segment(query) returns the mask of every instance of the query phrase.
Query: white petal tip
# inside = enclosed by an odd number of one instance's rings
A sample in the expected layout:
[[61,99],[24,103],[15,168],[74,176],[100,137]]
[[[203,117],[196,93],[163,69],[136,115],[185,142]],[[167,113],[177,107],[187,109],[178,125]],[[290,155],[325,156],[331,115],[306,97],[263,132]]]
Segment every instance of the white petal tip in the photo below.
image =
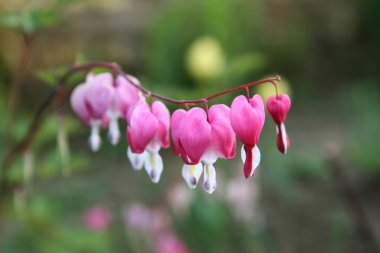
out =
[[143,167],[146,155],[146,152],[144,152],[141,154],[136,154],[131,151],[130,147],[128,147],[127,154],[127,156],[133,169],[136,170],[141,170]]
[[187,165],[185,164],[182,169],[182,175],[187,184],[190,189],[195,189],[198,183],[199,179],[202,174],[203,170],[202,164],[200,163],[199,163],[195,165]]
[[211,164],[205,164],[204,167],[204,180],[203,187],[204,189],[207,193],[212,194],[215,190],[217,186],[216,176],[216,172],[214,166]]
[[114,146],[118,144],[119,140],[119,136],[115,137],[117,136],[111,136],[109,133],[108,138],[110,143]]
[[117,120],[117,117],[116,117],[110,121],[109,129],[108,134],[108,138],[110,142],[112,145],[116,145],[119,141],[120,137],[120,131]]
[[91,129],[91,133],[89,138],[88,140],[88,144],[90,148],[93,152],[95,152],[99,150],[101,145],[101,140],[99,130],[100,132],[100,122],[95,120],[95,121],[90,122]]
[[[252,150],[252,169],[249,175],[246,175],[246,179],[247,178],[254,176],[255,171],[258,166],[259,166],[261,158],[261,154],[259,149],[257,145],[256,144]],[[246,162],[246,158],[247,156],[243,145],[241,151],[241,157],[244,164]]]
[[160,179],[160,178],[155,171],[151,171],[150,175],[149,175],[151,179],[151,181],[154,183],[158,183]]
[[99,136],[90,136],[88,143],[89,147],[92,152],[97,152],[100,148],[101,144],[101,140]]
[[209,193],[207,194],[212,194],[216,189],[216,184],[215,184],[211,186],[209,182],[207,180],[206,183],[205,181],[203,185],[205,192]]
[[159,152],[154,153],[150,152],[147,152],[147,155],[145,156],[144,167],[150,178],[153,183],[158,183],[160,179],[163,169],[163,164],[161,156],[157,153]]

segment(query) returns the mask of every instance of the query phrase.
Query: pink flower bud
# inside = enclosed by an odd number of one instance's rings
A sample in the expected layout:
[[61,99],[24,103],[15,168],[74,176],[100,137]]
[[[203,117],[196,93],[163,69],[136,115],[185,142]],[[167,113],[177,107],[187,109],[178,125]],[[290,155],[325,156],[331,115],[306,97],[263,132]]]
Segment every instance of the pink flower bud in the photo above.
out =
[[290,146],[290,142],[286,130],[284,123],[286,119],[287,114],[291,106],[291,100],[287,94],[282,94],[277,97],[273,95],[269,97],[266,103],[268,112],[269,112],[275,122],[277,126],[277,136],[276,140],[278,149],[285,154]]

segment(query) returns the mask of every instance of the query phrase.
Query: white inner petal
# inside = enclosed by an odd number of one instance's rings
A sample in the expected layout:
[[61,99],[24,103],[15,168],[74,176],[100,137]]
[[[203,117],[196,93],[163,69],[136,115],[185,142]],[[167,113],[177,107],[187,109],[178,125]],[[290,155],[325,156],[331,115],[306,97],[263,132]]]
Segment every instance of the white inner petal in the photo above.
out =
[[196,186],[202,174],[203,170],[202,164],[200,163],[199,163],[195,165],[190,165],[184,164],[182,170],[182,175],[188,185],[191,189],[194,189]]
[[[252,176],[255,170],[258,166],[260,162],[261,158],[261,154],[259,149],[256,144],[252,150],[252,157],[253,155],[252,163],[252,169],[250,177],[251,176]],[[246,157],[246,153],[243,144],[241,151],[241,157],[244,164]]]
[[213,148],[208,148],[205,152],[201,158],[201,161],[205,162],[203,163],[211,164],[215,163],[218,158],[218,155],[216,151],[215,152]]
[[144,153],[138,154],[133,153],[130,147],[128,147],[127,154],[127,155],[129,159],[133,169],[137,170],[141,170],[144,164],[145,159],[147,155],[147,153],[146,151],[142,152]]
[[203,183],[204,189],[205,191],[210,194],[214,192],[216,188],[217,184],[216,179],[216,174],[215,167],[212,165],[214,164],[205,164],[204,167],[204,185]]
[[153,183],[158,183],[163,170],[163,162],[161,157],[158,152],[149,152],[148,150],[145,160],[144,166]]
[[101,121],[99,120],[91,120],[90,123],[91,132],[88,142],[90,149],[94,152],[98,151],[101,145],[100,131]]
[[280,128],[281,126],[282,140],[284,147],[284,153],[286,153],[288,148],[288,144],[287,137],[286,129],[284,123],[281,123]]
[[120,138],[120,131],[118,123],[118,118],[112,118],[110,121],[109,126],[108,137],[112,145],[116,145],[118,142]]
[[155,139],[149,143],[146,148],[146,150],[147,150],[152,153],[158,153],[161,147],[159,141],[158,141]]
[[241,149],[241,158],[244,164],[246,158],[246,154],[244,148],[244,144]]

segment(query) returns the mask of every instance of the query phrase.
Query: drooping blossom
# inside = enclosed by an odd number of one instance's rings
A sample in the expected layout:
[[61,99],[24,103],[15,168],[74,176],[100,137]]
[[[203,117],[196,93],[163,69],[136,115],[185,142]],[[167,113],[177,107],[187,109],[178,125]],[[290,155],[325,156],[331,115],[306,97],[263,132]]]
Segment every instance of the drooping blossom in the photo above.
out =
[[241,152],[241,156],[244,163],[244,173],[246,178],[254,176],[254,172],[260,161],[260,152],[257,145],[259,138],[265,119],[264,105],[261,96],[255,95],[249,99],[242,95],[240,95],[233,100],[231,107],[231,124],[233,129],[240,140],[242,141],[243,145]]
[[198,107],[193,108],[188,111],[180,109],[174,112],[172,118],[172,135],[174,150],[176,154],[181,156],[185,164],[182,169],[182,175],[190,188],[195,188],[202,173],[204,174],[204,187],[205,191],[211,194],[216,188],[216,171],[213,165],[219,157],[225,159],[234,159],[236,148],[236,141],[235,134],[230,124],[230,109],[226,105],[218,104],[212,106],[207,113],[202,109]]
[[111,105],[107,111],[107,115],[110,121],[109,124],[109,129],[108,136],[110,141],[113,145],[117,144],[120,138],[120,132],[118,123],[118,119],[121,118],[127,119],[134,107],[140,100],[144,100],[143,96],[139,90],[131,84],[132,80],[135,84],[139,84],[138,80],[132,76],[128,75],[128,79],[121,75],[116,77],[114,84],[114,96]]
[[108,73],[99,74],[95,76],[91,73],[86,76],[86,81],[75,88],[71,96],[71,105],[74,111],[85,125],[89,125],[91,128],[91,133],[89,139],[89,145],[92,151],[96,151],[100,148],[101,142],[100,133],[100,129],[103,125],[104,128],[108,127],[109,120],[106,114],[107,110],[111,104],[114,93],[112,86],[112,75]]
[[168,110],[162,102],[156,101],[150,106],[144,101],[135,106],[129,120],[129,125],[127,129],[127,135],[130,146],[130,150],[128,152],[128,156],[134,169],[142,169],[142,164],[153,182],[156,183],[159,181],[163,168],[163,164],[161,156],[159,154],[160,147],[167,148],[170,146],[169,132],[170,124],[170,114]]
[[277,146],[280,152],[285,154],[290,147],[290,143],[289,138],[287,134],[284,122],[285,122],[287,114],[291,106],[291,100],[287,94],[281,94],[278,96],[270,96],[267,101],[266,104],[268,112],[269,112],[276,124],[277,136]]
[[142,96],[138,89],[131,84],[132,80],[135,84],[139,84],[136,78],[127,75],[128,79],[121,75],[117,76],[115,80],[110,73],[103,73],[96,75],[89,73],[84,83],[77,86],[73,91],[71,98],[71,105],[74,111],[85,125],[89,125],[91,128],[91,134],[89,140],[90,147],[93,151],[97,151],[100,148],[101,140],[99,132],[101,127],[109,128],[108,134],[110,141],[113,145],[117,144],[120,137],[120,132],[118,124],[118,119],[121,117],[126,119],[130,113],[131,109],[142,99]]
[[96,231],[102,231],[106,230],[109,226],[111,221],[111,215],[108,209],[102,206],[98,205],[97,205],[88,210],[85,214],[84,219],[85,225],[90,229]]

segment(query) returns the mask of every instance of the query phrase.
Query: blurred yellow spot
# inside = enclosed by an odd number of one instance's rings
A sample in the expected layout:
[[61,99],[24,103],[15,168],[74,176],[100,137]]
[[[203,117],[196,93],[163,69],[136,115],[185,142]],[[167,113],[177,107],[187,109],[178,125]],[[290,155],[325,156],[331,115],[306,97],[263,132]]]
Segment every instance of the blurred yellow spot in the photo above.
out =
[[225,64],[225,57],[221,46],[219,41],[209,36],[203,36],[194,41],[189,48],[186,55],[186,67],[191,76],[200,81],[206,81],[214,78],[221,74],[224,68]]

